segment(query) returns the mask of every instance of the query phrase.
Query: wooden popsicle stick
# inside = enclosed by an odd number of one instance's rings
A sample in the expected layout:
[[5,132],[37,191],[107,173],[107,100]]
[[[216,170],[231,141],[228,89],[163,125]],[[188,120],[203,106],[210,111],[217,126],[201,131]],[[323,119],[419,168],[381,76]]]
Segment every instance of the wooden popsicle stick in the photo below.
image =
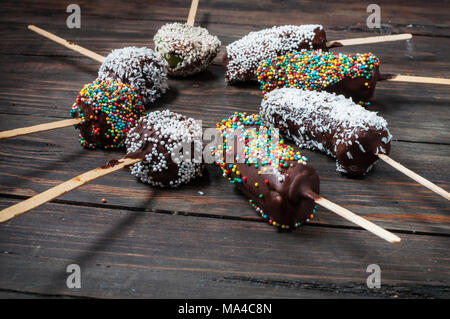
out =
[[28,25],[28,29],[29,29],[53,41],[70,49],[80,53],[92,59],[101,63],[104,61],[105,57],[71,42],[57,36],[51,33],[33,25]]
[[338,40],[332,41],[327,42],[326,45],[328,47],[333,47],[333,44],[338,43],[339,43],[343,46],[347,46],[367,44],[375,43],[388,42],[395,41],[408,40],[412,38],[412,34],[407,33],[405,34],[388,35],[382,36],[377,36],[361,38],[347,39]]
[[75,177],[65,182],[14,205],[0,211],[0,223],[5,222],[28,211],[52,200],[93,180],[111,173],[138,162],[143,159],[123,158],[116,164],[109,167],[99,167]]
[[192,1],[188,17],[186,24],[192,26],[194,26],[195,22],[196,11],[197,11],[199,0],[192,0]]
[[397,243],[401,241],[399,237],[367,220],[340,206],[322,197],[315,200],[316,203],[332,211],[342,217],[359,226],[380,237],[391,243]]
[[440,195],[448,200],[450,200],[450,194],[446,191],[440,187],[431,182],[412,171],[392,159],[386,155],[384,154],[378,154],[378,157],[388,164],[422,185],[436,193]]
[[9,130],[0,132],[0,140],[13,137],[30,134],[40,132],[56,129],[70,126],[78,124],[82,122],[82,119],[76,118],[78,119],[68,119],[49,123],[41,124],[33,126]]
[[442,78],[427,77],[417,76],[396,75],[391,78],[386,79],[386,81],[408,82],[413,83],[438,84],[439,85],[450,85],[450,79]]

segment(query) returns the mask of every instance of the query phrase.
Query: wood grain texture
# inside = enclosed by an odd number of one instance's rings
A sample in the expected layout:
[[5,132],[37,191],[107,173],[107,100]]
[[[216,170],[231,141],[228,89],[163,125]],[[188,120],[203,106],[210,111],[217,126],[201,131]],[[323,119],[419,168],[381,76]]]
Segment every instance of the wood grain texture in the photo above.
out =
[[[284,1],[275,3],[271,0],[242,2],[238,0],[216,0],[202,2],[198,9],[196,20],[202,23],[224,22],[230,25],[239,25],[247,28],[290,23],[298,24],[315,23],[320,23],[329,28],[351,31],[363,30],[367,32],[366,20],[368,15],[366,11],[367,5],[371,2],[364,2],[357,0],[336,1],[328,0],[317,3],[313,1]],[[108,18],[113,18],[119,21],[138,20],[142,22],[150,20],[165,22],[172,21],[184,22],[189,12],[190,1],[181,0],[173,1],[158,0],[146,1],[129,1],[125,3],[119,0],[109,1],[105,3],[84,0],[77,3],[84,9],[83,13],[87,20],[96,20],[100,30],[112,27],[101,22]],[[411,32],[420,34],[445,36],[449,36],[449,24],[446,12],[449,4],[444,1],[433,1],[425,5],[419,0],[410,1],[406,0],[394,1],[382,0],[377,3],[382,7],[383,31],[390,31]],[[8,16],[3,19],[7,21],[16,21],[23,17],[37,21],[44,21],[46,17],[51,16],[53,21],[64,27],[67,15],[65,11],[67,5],[56,0],[43,2],[37,1],[24,1],[22,7],[12,0],[3,1],[5,11],[9,12]]]
[[[43,122],[67,118],[70,108],[83,85],[93,81],[96,77],[98,66],[94,61],[56,57],[30,57],[4,56],[4,63],[0,67],[1,72],[9,75],[0,79],[0,114],[35,115],[49,118]],[[450,135],[448,128],[450,117],[446,107],[450,94],[446,86],[430,86],[415,84],[380,82],[377,87],[377,103],[370,107],[388,120],[390,130],[395,139],[418,142],[449,143]],[[170,90],[153,106],[149,106],[148,110],[164,106],[202,120],[205,127],[212,127],[218,121],[237,110],[252,112],[258,112],[261,100],[261,95],[257,82],[235,86],[229,86],[224,81],[224,72],[221,67],[213,65],[207,71],[185,80],[171,78],[169,82]],[[17,128],[3,115],[0,122],[7,129]],[[26,77],[22,76],[31,70],[37,73]],[[24,123],[22,125],[33,125],[38,123]],[[411,94],[420,90],[421,94]]]
[[[419,298],[450,297],[450,282],[448,253],[450,233],[450,208],[446,201],[380,161],[372,173],[361,179],[349,178],[336,173],[334,160],[320,153],[303,150],[320,175],[322,196],[401,236],[402,242],[394,247],[320,207],[313,223],[297,232],[281,234],[262,221],[239,192],[225,181],[213,165],[208,165],[203,177],[183,187],[173,190],[152,188],[139,182],[124,170],[94,181],[0,227],[0,297],[200,297],[394,297]],[[111,49],[132,45],[153,47],[152,38],[160,26],[170,21],[186,22],[190,1],[79,1],[82,11],[82,29],[69,29],[65,25],[67,4],[59,1],[18,1],[5,0],[0,13],[0,73],[0,131],[65,119],[73,102],[83,85],[95,79],[99,64],[26,30],[27,24],[34,24],[102,55],[108,54]],[[367,4],[356,0],[338,1],[268,1],[212,1],[200,2],[195,23],[205,27],[222,40],[221,52],[207,71],[186,79],[170,79],[170,91],[147,110],[168,109],[202,120],[204,127],[211,127],[234,111],[258,112],[261,98],[257,82],[231,86],[226,84],[220,62],[226,46],[251,31],[280,24],[323,23],[329,40],[366,37],[380,34],[365,26]],[[371,107],[387,120],[394,139],[390,157],[445,189],[450,191],[450,113],[447,108],[450,94],[446,87],[382,82],[377,86],[376,101]],[[77,130],[66,128],[0,141],[0,207],[4,208],[104,163],[111,158],[122,158],[123,152],[87,151],[77,143]],[[408,75],[448,77],[450,29],[446,2],[402,1],[380,1],[384,34],[410,32],[415,35],[410,42],[396,42],[333,49],[345,53],[372,52],[382,59],[381,71]],[[83,289],[76,291],[65,287],[65,266],[79,262],[83,270]],[[365,284],[367,264],[378,263],[382,269],[382,290],[368,290]]]
[[[391,297],[448,297],[450,292],[448,279],[449,265],[446,254],[450,239],[446,237],[403,235],[403,241],[396,245],[389,244],[364,231],[306,226],[300,232],[279,233],[264,223],[168,214],[133,212],[125,210],[107,209],[51,204],[37,209],[34,215],[22,216],[12,221],[0,232],[2,271],[0,275],[0,287],[49,295],[77,295],[91,297],[130,297],[175,298],[188,296],[192,298],[223,297],[336,297],[340,296]],[[372,291],[366,287],[367,265],[377,263],[382,268],[382,289]],[[65,267],[70,264],[78,264],[82,270],[81,289],[67,289]],[[35,225],[44,221],[47,227],[37,229]],[[9,205],[12,201],[2,200],[0,206]]]
[[[384,227],[415,231],[432,231],[450,233],[448,216],[449,208],[446,200],[417,184],[385,163],[380,162],[372,173],[363,179],[354,179],[343,176],[335,171],[335,161],[323,154],[309,151],[302,151],[308,156],[321,177],[321,195],[355,212]],[[231,185],[224,180],[218,169],[212,164],[208,165],[204,176],[196,181],[177,189],[167,189],[153,188],[139,182],[126,171],[121,171],[93,182],[63,196],[59,200],[98,204],[105,195],[109,204],[140,209],[162,210],[243,217],[255,219],[259,218],[243,196]],[[6,140],[2,142],[3,149],[0,155],[0,194],[9,195],[31,196],[105,163],[111,158],[120,158],[124,154],[118,151],[113,152],[84,150],[77,142],[77,131],[71,128],[65,128],[60,130]],[[394,142],[391,156],[444,188],[449,189],[447,174],[450,168],[447,159],[450,155],[450,146],[444,145]],[[347,222],[319,208],[319,223],[340,224]],[[433,169],[437,164],[442,170]],[[424,153],[430,154],[424,159]]]

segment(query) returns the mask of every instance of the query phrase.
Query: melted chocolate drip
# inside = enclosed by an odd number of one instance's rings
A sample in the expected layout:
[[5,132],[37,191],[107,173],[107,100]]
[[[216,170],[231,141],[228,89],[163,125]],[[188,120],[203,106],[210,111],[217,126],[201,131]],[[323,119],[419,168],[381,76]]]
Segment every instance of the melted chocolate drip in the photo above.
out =
[[341,47],[343,46],[343,44],[337,41],[332,41],[327,47],[329,48],[327,49]]
[[108,161],[105,165],[101,166],[102,169],[105,169],[113,167],[119,164],[120,162],[120,161],[116,159],[112,159]]

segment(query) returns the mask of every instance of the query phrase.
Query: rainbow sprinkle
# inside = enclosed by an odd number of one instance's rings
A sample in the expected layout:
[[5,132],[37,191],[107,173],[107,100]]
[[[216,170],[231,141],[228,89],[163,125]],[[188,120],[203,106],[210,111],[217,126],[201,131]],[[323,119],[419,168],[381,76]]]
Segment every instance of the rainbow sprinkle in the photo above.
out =
[[85,85],[80,92],[75,101],[70,112],[71,118],[80,118],[84,121],[77,126],[80,130],[79,142],[82,146],[93,149],[97,147],[101,147],[106,149],[123,147],[126,136],[130,129],[135,126],[136,122],[143,114],[145,110],[140,95],[127,84],[109,81],[97,80],[92,83]]
[[[259,114],[236,113],[216,124],[217,135],[224,139],[215,146],[212,147],[212,153],[215,157],[216,165],[220,167],[223,175],[230,183],[235,184],[245,183],[249,182],[248,177],[243,175],[239,170],[237,163],[242,163],[251,166],[258,170],[258,175],[275,173],[280,183],[284,182],[284,176],[279,172],[289,167],[289,161],[296,161],[300,164],[308,164],[308,158],[295,151],[291,146],[285,144],[283,139],[276,140],[277,136],[273,130],[269,125],[262,122]],[[259,214],[272,225],[284,229],[289,229],[290,226],[277,223],[251,200],[249,200],[250,206],[254,207]],[[265,179],[262,185],[254,181],[247,187],[251,187],[255,192],[259,192],[259,198],[264,198],[260,187],[265,184],[269,184],[269,179]],[[236,138],[239,142],[243,142],[243,149],[240,151],[233,149],[236,143],[232,143]],[[233,159],[231,163],[226,161],[227,157]],[[294,227],[301,226],[298,222]]]
[[[373,69],[380,65],[380,60],[373,53],[356,54],[354,55],[317,50],[315,51],[303,51],[291,53],[268,60],[260,65],[257,71],[257,75],[263,95],[275,89],[285,87],[293,87],[305,90],[310,90],[321,91],[334,84],[344,79],[364,78],[368,80],[373,76]],[[367,81],[364,86],[370,86]]]
[[[222,169],[224,174],[228,176],[229,168],[236,169],[236,165],[227,166],[224,158],[228,155],[233,155],[236,162],[240,161],[248,165],[252,165],[257,169],[264,169],[264,173],[271,172],[268,169],[274,170],[280,168],[287,168],[287,161],[297,161],[307,163],[307,158],[300,155],[300,152],[296,152],[291,146],[284,144],[284,140],[280,139],[276,144],[273,140],[272,128],[268,124],[264,124],[261,120],[259,114],[235,113],[229,117],[216,124],[217,132],[223,139],[222,145],[214,146],[213,153],[216,157],[217,163]],[[231,146],[227,145],[227,140],[232,140],[236,138],[243,141],[244,148],[241,153],[235,154]],[[230,179],[230,183],[242,182],[241,178]],[[240,136],[236,137],[235,132],[238,129],[243,127],[245,128],[240,131]]]

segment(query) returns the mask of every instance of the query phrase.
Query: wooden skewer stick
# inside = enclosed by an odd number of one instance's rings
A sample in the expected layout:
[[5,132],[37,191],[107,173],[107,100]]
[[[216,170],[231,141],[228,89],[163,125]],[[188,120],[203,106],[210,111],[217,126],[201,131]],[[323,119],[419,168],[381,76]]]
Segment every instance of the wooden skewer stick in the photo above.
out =
[[0,132],[0,140],[13,137],[30,134],[40,132],[56,129],[70,126],[78,124],[82,122],[82,119],[76,118],[78,119],[68,119],[49,123],[41,124],[33,126],[21,128],[9,130]]
[[[141,161],[143,159],[123,158],[116,165],[109,167],[99,167],[75,177],[35,196],[0,211],[0,224],[27,212],[48,202],[64,194],[100,177],[104,176],[128,166]],[[332,211],[378,236],[392,243],[400,242],[400,238],[378,226],[355,214],[350,211],[317,195],[316,203]]]
[[188,17],[186,25],[194,26],[195,22],[196,11],[197,11],[199,0],[192,0],[192,1]]
[[142,159],[122,158],[117,165],[109,167],[99,167],[90,171],[86,172],[43,192],[14,205],[0,211],[0,223],[5,222],[28,211],[44,204],[60,196],[85,184],[98,178],[119,170],[125,167],[143,160]]
[[378,157],[388,164],[422,185],[436,193],[440,195],[448,200],[450,200],[450,194],[446,191],[440,187],[431,182],[412,171],[395,161],[389,157],[383,154],[378,154]]
[[391,243],[397,243],[401,241],[399,237],[367,220],[340,206],[322,197],[315,200],[316,203],[332,211],[340,216],[378,236],[383,239]]
[[[33,31],[53,41],[66,47],[82,54],[96,61],[101,62],[106,58],[94,52],[77,45],[33,25],[29,25],[28,28]],[[404,78],[406,82],[429,83],[439,83],[440,80],[449,81],[445,79],[438,79],[438,82],[429,82],[436,78],[417,77],[409,76],[402,76],[398,75],[393,78],[387,80],[394,81],[402,81]],[[193,26],[195,22],[195,18],[196,12],[198,5],[198,0],[193,0],[191,6],[187,22],[187,24]],[[379,38],[389,39],[384,41],[395,41],[394,38],[396,36],[401,36],[403,35],[396,35],[394,36],[387,36],[376,37],[362,38],[365,39],[373,39],[373,43],[380,42],[384,42]],[[350,39],[347,41],[354,40],[359,40],[357,39]],[[339,42],[346,41],[348,40],[339,40]],[[328,42],[327,45],[331,44],[333,42]],[[420,79],[424,79],[424,82],[421,82]],[[406,33],[405,39],[408,38]],[[403,39],[404,38],[399,38],[396,40]],[[441,84],[448,84],[446,83],[440,83]],[[356,42],[353,44],[357,44]]]
[[442,85],[450,85],[450,79],[442,78],[415,76],[395,75],[395,76],[389,79],[386,79],[386,81],[406,82],[415,83],[435,84]]
[[[33,31],[55,42],[80,53],[96,61],[101,62],[106,58],[94,52],[72,43],[49,32],[35,26],[29,24],[28,28]],[[382,79],[387,81],[408,82],[418,83],[450,85],[450,79],[427,77],[413,76],[395,75],[394,77],[387,79]],[[327,46],[332,44],[333,42],[348,43],[347,41],[353,41],[352,44],[344,44],[347,45],[352,45],[368,43],[375,43],[387,41],[394,41],[398,40],[409,39],[411,34],[401,35],[382,36],[363,38],[361,40],[365,39],[366,42],[357,42],[358,39],[351,39],[328,42]],[[193,0],[187,23],[188,24],[193,26],[195,21],[195,14],[198,4],[198,0]]]
[[74,43],[70,42],[51,33],[44,30],[33,25],[28,25],[28,29],[29,29],[55,42],[68,48],[78,52],[92,59],[101,63],[104,61],[105,57],[98,54],[94,52],[80,46]]
[[395,41],[408,40],[412,38],[412,34],[407,33],[405,34],[388,35],[382,36],[377,36],[361,38],[347,39],[338,40],[332,41],[327,42],[326,45],[328,47],[333,47],[333,44],[338,43],[339,43],[343,46],[347,46],[367,44],[375,43],[388,42]]

